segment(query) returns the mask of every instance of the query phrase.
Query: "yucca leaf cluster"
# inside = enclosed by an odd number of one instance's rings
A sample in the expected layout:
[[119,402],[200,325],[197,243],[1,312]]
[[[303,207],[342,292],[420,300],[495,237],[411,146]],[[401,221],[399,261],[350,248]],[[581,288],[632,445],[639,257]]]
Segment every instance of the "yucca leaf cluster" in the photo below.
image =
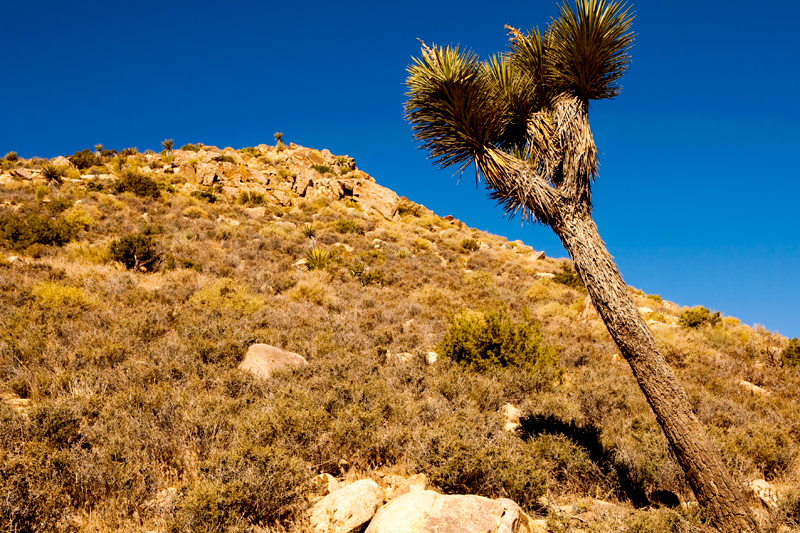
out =
[[[577,0],[574,5],[566,2],[560,6],[560,13],[542,33],[536,26],[526,33],[507,26],[510,39],[508,50],[482,61],[471,51],[455,46],[422,46],[422,55],[408,68],[406,114],[416,138],[441,167],[458,165],[462,171],[474,162],[507,210],[532,210],[531,206],[520,203],[519,184],[509,184],[505,173],[511,161],[522,162],[557,191],[590,208],[590,185],[597,172],[597,152],[588,123],[588,102],[592,100],[615,97],[621,91],[618,82],[630,62],[628,51],[635,37],[630,29],[634,14],[623,3],[603,0]],[[547,220],[547,213],[540,213],[534,208],[529,214],[533,219]]]

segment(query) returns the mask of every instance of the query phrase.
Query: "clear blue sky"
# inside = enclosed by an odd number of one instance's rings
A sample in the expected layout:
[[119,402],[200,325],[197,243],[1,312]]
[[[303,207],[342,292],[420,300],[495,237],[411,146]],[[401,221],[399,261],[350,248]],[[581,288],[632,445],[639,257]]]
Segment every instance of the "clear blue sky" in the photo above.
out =
[[[283,131],[287,141],[351,156],[379,182],[443,215],[452,214],[471,226],[523,241],[553,257],[567,255],[549,229],[506,220],[469,173],[458,183],[451,170],[437,170],[415,146],[403,114],[405,68],[419,51],[417,37],[429,43],[465,45],[483,57],[506,48],[505,23],[521,28],[544,27],[557,12],[557,2],[472,1],[340,2],[110,2],[29,0],[4,4],[0,49],[0,155],[15,149],[22,157],[68,155],[101,142],[107,147],[157,148],[164,138],[238,148],[272,141],[272,132]],[[800,335],[800,237],[798,164],[800,4],[787,0],[711,2],[646,0],[634,3],[636,40],[620,98],[594,103],[590,116],[602,163],[594,191],[595,219],[628,284],[684,305],[701,304],[792,337]]]

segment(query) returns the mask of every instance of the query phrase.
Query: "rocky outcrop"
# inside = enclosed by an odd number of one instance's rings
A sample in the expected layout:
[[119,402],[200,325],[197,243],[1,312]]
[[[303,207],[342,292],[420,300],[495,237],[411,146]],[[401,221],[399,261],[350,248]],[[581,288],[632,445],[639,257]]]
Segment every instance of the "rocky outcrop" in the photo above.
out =
[[255,344],[250,346],[243,360],[238,369],[249,371],[262,378],[268,378],[275,371],[286,367],[303,365],[307,364],[307,360],[298,354],[286,351],[267,344]]
[[423,491],[413,491],[394,499],[379,509],[365,533],[516,533],[534,533],[532,522],[513,501],[505,499],[494,500],[476,495],[444,495],[428,490]]
[[358,529],[372,519],[378,509],[384,502],[384,494],[380,487],[372,480],[367,479],[359,481],[333,492],[315,504],[310,511],[310,521],[312,529],[315,533],[349,533]]

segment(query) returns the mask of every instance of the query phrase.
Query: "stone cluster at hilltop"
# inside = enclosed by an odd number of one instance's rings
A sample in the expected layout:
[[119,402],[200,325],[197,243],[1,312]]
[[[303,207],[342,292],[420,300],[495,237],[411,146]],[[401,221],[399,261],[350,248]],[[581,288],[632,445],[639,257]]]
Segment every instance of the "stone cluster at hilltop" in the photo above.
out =
[[[307,148],[292,143],[288,146],[275,147],[261,144],[247,151],[221,150],[211,147],[199,146],[192,150],[173,150],[169,157],[157,154],[136,154],[128,158],[128,164],[154,179],[175,183],[186,193],[210,187],[233,200],[243,192],[254,192],[265,195],[273,202],[285,207],[295,205],[299,200],[325,197],[335,200],[355,199],[365,212],[377,214],[390,220],[397,216],[396,209],[400,198],[394,191],[379,185],[364,171],[357,169],[353,158],[346,156],[335,156],[330,151]],[[41,168],[13,168],[0,175],[0,184],[15,179],[36,179],[41,177]],[[60,156],[50,160],[50,164],[65,168],[76,168],[68,158]],[[72,179],[90,177],[99,180],[115,179],[114,174],[100,172]],[[186,177],[185,183],[181,185],[178,176]]]

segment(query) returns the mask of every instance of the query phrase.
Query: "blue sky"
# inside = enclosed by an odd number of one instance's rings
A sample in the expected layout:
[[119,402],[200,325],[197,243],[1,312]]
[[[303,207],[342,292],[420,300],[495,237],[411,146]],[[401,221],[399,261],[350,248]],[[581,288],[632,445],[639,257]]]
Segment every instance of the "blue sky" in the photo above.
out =
[[[6,3],[0,42],[0,154],[15,149],[22,157],[64,155],[102,142],[106,147],[158,148],[164,138],[239,148],[272,141],[274,131],[284,131],[286,141],[348,155],[381,183],[443,215],[452,214],[474,227],[523,241],[553,257],[567,255],[549,228],[505,220],[470,172],[461,177],[433,167],[413,141],[402,115],[405,69],[419,49],[417,38],[436,44],[462,44],[485,57],[506,47],[505,23],[521,28],[544,27],[557,12],[557,2],[470,1],[297,3],[218,2],[62,2],[32,0]],[[636,38],[630,71],[620,80],[624,90],[617,99],[593,103],[590,117],[602,165],[594,190],[595,220],[627,283],[683,305],[702,305],[791,337],[800,336],[800,223],[796,208],[800,190],[798,165],[800,72],[798,68],[800,4],[788,1],[745,2],[647,1],[634,2]]]

